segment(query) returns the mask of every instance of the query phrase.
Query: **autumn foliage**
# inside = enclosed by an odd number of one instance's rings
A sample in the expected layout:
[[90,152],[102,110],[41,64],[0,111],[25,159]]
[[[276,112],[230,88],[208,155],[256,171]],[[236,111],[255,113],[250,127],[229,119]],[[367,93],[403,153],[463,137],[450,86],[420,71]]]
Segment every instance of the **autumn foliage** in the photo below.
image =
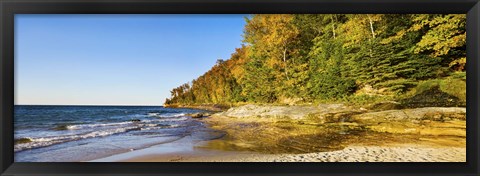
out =
[[314,15],[304,14],[293,14],[269,15],[263,14],[252,16],[246,19],[247,23],[244,29],[244,45],[236,50],[228,60],[220,61],[207,72],[191,82],[172,89],[170,98],[164,104],[226,104],[243,102],[252,103],[281,103],[287,100],[298,102],[314,102],[322,100],[337,100],[357,96],[359,92],[367,87],[373,89],[374,95],[385,96],[399,96],[416,87],[419,82],[461,75],[465,75],[466,53],[466,15],[458,14],[435,15],[431,14],[318,14]]

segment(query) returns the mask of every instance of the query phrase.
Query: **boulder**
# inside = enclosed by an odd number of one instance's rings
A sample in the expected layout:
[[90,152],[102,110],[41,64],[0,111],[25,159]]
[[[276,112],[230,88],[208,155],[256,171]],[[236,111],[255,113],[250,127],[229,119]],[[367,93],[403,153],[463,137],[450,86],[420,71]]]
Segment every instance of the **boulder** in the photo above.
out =
[[141,120],[139,119],[134,119],[130,120],[130,122],[141,122]]
[[187,114],[187,116],[189,116],[193,118],[200,118],[204,117],[204,114],[200,113],[194,113],[192,114]]

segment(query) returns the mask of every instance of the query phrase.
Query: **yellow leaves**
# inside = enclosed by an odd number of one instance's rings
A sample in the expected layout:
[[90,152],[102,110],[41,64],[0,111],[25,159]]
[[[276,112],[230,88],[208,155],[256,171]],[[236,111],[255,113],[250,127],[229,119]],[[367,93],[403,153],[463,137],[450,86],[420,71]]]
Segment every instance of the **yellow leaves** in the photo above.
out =
[[427,32],[423,35],[421,41],[417,43],[417,47],[414,49],[415,53],[420,53],[426,51],[430,51],[432,57],[438,57],[447,55],[453,47],[454,48],[464,46],[466,43],[466,33],[465,29],[466,19],[466,14],[433,15],[427,15],[419,15],[412,20],[416,23],[408,30],[413,31],[417,31],[421,29],[428,28]]
[[281,57],[283,51],[298,35],[300,33],[298,28],[292,23],[294,19],[294,15],[288,14],[263,14],[259,15],[254,15],[245,28],[245,30],[247,41],[256,41],[253,43],[259,51],[264,51],[266,55],[268,55],[271,57]]
[[412,20],[414,23],[410,29],[408,30],[411,31],[418,31],[422,29],[422,28],[428,24],[428,20],[430,16],[429,14],[416,14]]
[[466,61],[466,57],[462,57],[462,58],[457,59],[453,61],[450,64],[449,62],[449,67],[452,68],[453,68],[458,71],[464,71],[465,69]]
[[237,48],[235,53],[233,54],[232,55],[231,59],[226,62],[232,66],[227,67],[230,68],[231,72],[231,73],[235,79],[239,80],[243,79],[245,70],[244,68],[245,62],[246,64],[249,60],[250,62],[249,56],[250,50],[251,50],[249,46],[242,46],[241,48]]
[[346,36],[346,40],[344,44],[344,47],[352,46],[360,43],[366,40],[372,40],[372,30],[370,25],[370,21],[372,24],[374,35],[379,35],[382,31],[376,24],[383,20],[384,14],[355,14],[353,15],[349,15],[350,19],[339,28],[345,33],[342,35]]
[[278,66],[282,65],[282,61],[278,59],[274,58],[268,58],[265,63],[266,63],[266,65],[270,68],[276,68],[274,67]]
[[398,31],[394,36],[391,36],[387,38],[381,40],[380,43],[382,44],[386,44],[398,41],[400,40],[406,35],[407,31],[402,29],[403,30]]

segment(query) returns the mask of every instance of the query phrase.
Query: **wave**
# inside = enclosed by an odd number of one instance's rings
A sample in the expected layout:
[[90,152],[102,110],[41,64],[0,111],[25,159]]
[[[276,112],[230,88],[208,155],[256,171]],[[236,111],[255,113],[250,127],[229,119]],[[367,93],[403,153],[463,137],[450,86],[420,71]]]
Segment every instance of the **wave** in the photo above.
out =
[[37,148],[49,146],[56,144],[73,141],[77,140],[90,138],[107,136],[115,134],[122,133],[134,130],[135,129],[139,127],[133,127],[119,128],[97,131],[81,134],[74,135],[58,136],[46,137],[32,138],[28,138],[32,141],[31,142],[25,143],[20,143],[15,145],[14,147],[14,151],[16,152],[21,151],[27,149]]
[[135,123],[135,121],[128,121],[124,122],[108,123],[93,124],[89,124],[71,125],[66,125],[66,129],[69,130],[83,129],[88,128],[105,127],[114,126],[118,126],[127,125]]
[[[132,131],[143,131],[170,128],[179,128],[184,126],[176,124],[181,121],[185,121],[189,119],[184,113],[149,113],[148,116],[158,118],[149,118],[143,113],[144,118],[138,119],[132,119],[119,122],[99,122],[92,124],[60,124],[48,130],[56,131],[54,136],[46,136],[26,135],[21,138],[15,139],[14,151],[17,152],[25,150],[44,147],[84,139],[109,136],[121,133],[126,133]],[[67,135],[63,131],[70,131]]]
[[41,137],[36,138],[26,137],[15,139],[14,151],[17,152],[22,151],[27,149],[31,149],[50,146],[52,145],[84,139],[109,136],[116,134],[125,133],[133,131],[153,130],[157,129],[170,128],[174,128],[181,127],[178,125],[152,124],[139,124],[136,125],[118,128],[113,128],[101,130],[79,134],[59,136]]
[[148,120],[144,120],[141,122],[147,123],[162,122],[167,122],[182,121],[188,120],[188,118],[184,116],[182,116],[178,118],[172,118],[156,119]]
[[185,116],[185,113],[148,113],[147,115],[150,117],[158,117],[165,118],[180,117]]
[[[145,120],[133,119],[128,121],[122,122],[108,123],[88,124],[68,125],[59,125],[53,129],[56,130],[72,130],[87,129],[103,127],[123,126],[133,125],[136,124],[142,123],[145,125],[149,125],[144,123],[166,122],[172,121],[183,121],[189,119],[179,114],[173,117],[181,117],[179,118],[157,119]],[[171,117],[173,116],[168,116]]]

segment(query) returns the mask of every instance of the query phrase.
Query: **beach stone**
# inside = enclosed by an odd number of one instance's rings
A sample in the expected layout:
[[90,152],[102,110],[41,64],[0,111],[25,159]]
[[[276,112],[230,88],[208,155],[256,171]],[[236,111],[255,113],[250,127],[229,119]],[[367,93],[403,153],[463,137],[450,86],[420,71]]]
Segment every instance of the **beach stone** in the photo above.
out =
[[204,114],[200,113],[194,113],[192,114],[187,114],[187,116],[189,116],[193,118],[200,118],[204,117]]

